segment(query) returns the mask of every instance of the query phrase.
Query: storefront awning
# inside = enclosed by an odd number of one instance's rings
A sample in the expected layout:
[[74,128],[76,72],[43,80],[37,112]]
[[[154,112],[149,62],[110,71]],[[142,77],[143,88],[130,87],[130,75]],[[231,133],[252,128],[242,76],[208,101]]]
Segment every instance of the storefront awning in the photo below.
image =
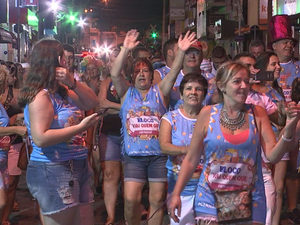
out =
[[0,28],[0,43],[10,43],[15,44],[17,43],[17,39],[13,33],[6,30],[2,28]]

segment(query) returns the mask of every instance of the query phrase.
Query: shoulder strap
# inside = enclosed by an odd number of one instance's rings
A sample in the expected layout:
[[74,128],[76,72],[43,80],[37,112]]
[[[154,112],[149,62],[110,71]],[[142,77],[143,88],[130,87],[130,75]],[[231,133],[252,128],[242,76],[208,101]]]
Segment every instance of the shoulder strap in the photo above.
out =
[[[262,147],[261,144],[260,136],[256,120],[256,116],[255,116],[253,104],[251,104],[252,114],[253,112],[253,117],[256,129],[257,129],[257,131],[259,139],[259,143],[258,143],[260,147],[260,150],[261,150]],[[257,168],[258,166],[257,167],[258,161],[257,163],[258,158],[258,154],[259,155],[261,151],[259,151],[258,151],[256,155],[255,166],[256,164],[256,174],[257,172]]]
[[10,106],[10,102],[12,101],[13,97],[13,87],[11,86],[9,86],[8,93],[5,101],[3,107],[4,105],[5,110],[7,110]]

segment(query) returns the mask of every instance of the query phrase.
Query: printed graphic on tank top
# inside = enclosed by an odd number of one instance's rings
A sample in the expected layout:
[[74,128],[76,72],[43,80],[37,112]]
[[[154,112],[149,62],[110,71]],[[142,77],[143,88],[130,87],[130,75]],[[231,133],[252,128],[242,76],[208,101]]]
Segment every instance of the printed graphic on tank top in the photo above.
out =
[[[200,177],[197,189],[195,201],[195,210],[198,218],[203,219],[218,220],[215,197],[215,191],[229,191],[246,190],[251,188],[252,200],[252,220],[258,222],[265,223],[266,211],[266,203],[263,180],[260,154],[261,154],[258,131],[256,129],[253,114],[250,105],[245,105],[248,113],[249,133],[247,140],[242,143],[236,145],[228,142],[224,137],[219,122],[220,114],[223,104],[218,104],[211,107],[211,115],[207,135],[204,140],[204,152],[206,159],[202,173]],[[235,212],[238,215],[246,212],[237,208]]]
[[[171,111],[165,114],[162,119],[166,120],[172,127],[172,144],[176,146],[181,146],[188,147],[192,138],[195,125],[197,119],[188,118],[182,114],[181,109],[176,109],[178,110]],[[183,161],[185,157],[185,153],[181,155],[173,156],[169,156],[167,161],[166,166],[168,170],[168,193],[172,193],[174,189],[181,167]],[[194,195],[195,193],[198,180],[203,168],[204,162],[204,158],[202,155],[200,161],[191,179],[185,187],[183,191],[181,192],[181,196]]]
[[121,108],[120,115],[122,123],[122,131],[121,131],[123,138],[124,145],[123,154],[125,153],[130,156],[137,156],[160,155],[161,153],[160,147],[158,142],[159,128],[159,123],[161,118],[166,111],[166,109],[164,105],[158,89],[157,85],[151,87],[145,97],[143,98],[139,91],[135,87],[131,86],[128,90],[123,104]]
[[[71,159],[85,159],[87,156],[87,150],[84,139],[82,133],[75,135],[68,140],[51,146],[43,147],[39,147],[32,141],[30,125],[29,111],[28,104],[27,104],[24,110],[24,119],[31,142],[33,149],[30,159],[36,161],[50,162],[54,162],[67,161]],[[54,113],[52,122],[49,129],[61,129],[79,124],[83,118],[82,112],[74,103],[71,98],[64,99],[57,93],[49,93],[53,106]]]
[[282,87],[285,98],[287,102],[290,102],[291,100],[291,93],[292,83],[295,77],[300,77],[300,62],[298,61],[291,61],[287,63],[280,63],[281,69],[280,76],[278,79],[278,84]]

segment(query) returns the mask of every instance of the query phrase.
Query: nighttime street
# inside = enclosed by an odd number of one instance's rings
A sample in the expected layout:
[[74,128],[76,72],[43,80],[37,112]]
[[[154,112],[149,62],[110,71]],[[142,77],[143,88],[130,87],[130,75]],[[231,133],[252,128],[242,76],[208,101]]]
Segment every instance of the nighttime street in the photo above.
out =
[[216,225],[221,224],[300,225],[300,15],[300,0],[0,0],[0,225]]
[[[25,173],[24,171],[22,175],[21,175],[16,196],[16,200],[19,204],[20,210],[16,212],[11,212],[10,219],[11,225],[41,225],[39,217],[38,210],[37,202],[33,200],[33,199],[28,190],[25,179]],[[103,196],[104,195],[100,194],[95,196],[94,209],[94,219],[95,225],[104,225],[107,215],[104,204],[103,200]],[[125,225],[124,218],[124,206],[122,197],[119,194],[116,206],[116,225]],[[149,203],[147,199],[147,190],[144,190],[141,208],[141,213],[143,214],[142,218],[141,225],[147,225],[146,218],[146,211],[143,206],[149,207]],[[166,212],[164,216],[164,221],[162,225],[169,225],[169,218]]]

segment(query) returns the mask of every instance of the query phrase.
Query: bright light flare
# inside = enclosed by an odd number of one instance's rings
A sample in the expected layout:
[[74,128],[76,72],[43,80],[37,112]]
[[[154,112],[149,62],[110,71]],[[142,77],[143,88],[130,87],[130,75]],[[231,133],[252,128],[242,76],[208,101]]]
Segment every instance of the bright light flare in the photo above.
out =
[[109,48],[111,47],[103,46],[102,49],[105,54],[109,55],[110,54],[112,50]]
[[50,7],[52,11],[57,12],[57,11],[59,7],[59,3],[57,1],[53,0],[50,5]]
[[78,23],[78,26],[83,27],[85,24],[86,26],[85,19],[84,21],[81,17]]
[[96,47],[95,50],[95,52],[98,54],[104,55],[102,54],[110,55],[112,51],[111,47],[110,46],[102,45],[104,46]]
[[95,51],[98,55],[102,50],[102,48],[100,47],[96,47],[95,50]]

